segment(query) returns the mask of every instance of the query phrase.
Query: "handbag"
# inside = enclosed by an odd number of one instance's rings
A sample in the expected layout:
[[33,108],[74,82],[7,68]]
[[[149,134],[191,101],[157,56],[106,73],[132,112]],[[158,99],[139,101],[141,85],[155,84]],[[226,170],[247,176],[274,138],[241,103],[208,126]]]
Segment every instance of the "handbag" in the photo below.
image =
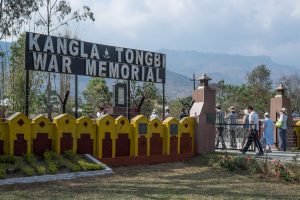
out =
[[283,124],[282,122],[278,121],[276,121],[275,125],[277,128],[281,128]]

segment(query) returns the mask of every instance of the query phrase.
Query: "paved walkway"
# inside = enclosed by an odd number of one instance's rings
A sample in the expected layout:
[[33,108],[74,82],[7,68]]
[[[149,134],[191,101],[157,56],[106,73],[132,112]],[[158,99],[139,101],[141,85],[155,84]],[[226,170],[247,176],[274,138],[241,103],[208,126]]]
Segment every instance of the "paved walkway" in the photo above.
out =
[[[298,155],[297,160],[300,161],[300,152],[292,152],[288,151],[284,152],[280,151],[272,151],[272,153],[268,153],[268,158],[273,160],[277,159],[276,160],[286,161],[290,161],[292,160],[294,156]],[[225,150],[217,149],[214,151],[222,153],[228,152],[226,153],[240,154],[242,153],[238,150]],[[248,155],[256,156],[256,152],[250,151],[249,151],[245,154]],[[262,156],[259,157],[264,158],[265,158],[266,155]]]

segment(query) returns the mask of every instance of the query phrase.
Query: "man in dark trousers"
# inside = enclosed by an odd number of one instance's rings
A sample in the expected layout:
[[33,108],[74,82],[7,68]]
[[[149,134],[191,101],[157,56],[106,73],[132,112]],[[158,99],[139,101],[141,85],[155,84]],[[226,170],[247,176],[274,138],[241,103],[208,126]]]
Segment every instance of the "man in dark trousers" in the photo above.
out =
[[238,113],[237,115],[235,106],[230,106],[229,110],[230,112],[226,117],[225,119],[227,122],[229,126],[230,140],[230,144],[231,148],[236,149],[237,149],[236,132],[236,126],[238,122],[237,123],[238,117]]
[[247,142],[244,148],[241,150],[244,155],[248,149],[249,149],[250,145],[254,142],[257,147],[259,151],[257,154],[259,156],[260,156],[264,155],[262,147],[260,142],[258,138],[259,120],[258,114],[254,111],[252,106],[248,106],[247,110],[248,110],[249,115],[249,119],[250,127],[249,125],[250,132]]

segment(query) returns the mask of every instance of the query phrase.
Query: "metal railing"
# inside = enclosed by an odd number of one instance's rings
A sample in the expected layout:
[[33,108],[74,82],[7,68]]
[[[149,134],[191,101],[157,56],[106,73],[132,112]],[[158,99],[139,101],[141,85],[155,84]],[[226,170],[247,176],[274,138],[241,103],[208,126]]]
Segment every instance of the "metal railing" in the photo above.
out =
[[[221,138],[220,138],[218,129],[221,128],[223,129],[222,134],[225,143],[226,149],[237,150],[238,150],[242,149],[245,144],[246,144],[248,136],[250,132],[249,127],[255,129],[257,125],[251,124],[243,124],[239,123],[235,124],[223,123],[225,124],[216,124],[216,135],[215,144],[216,149],[224,149],[223,147]],[[249,150],[251,151],[255,151],[255,146],[254,144],[250,146]],[[219,137],[219,142],[217,145],[217,141]]]

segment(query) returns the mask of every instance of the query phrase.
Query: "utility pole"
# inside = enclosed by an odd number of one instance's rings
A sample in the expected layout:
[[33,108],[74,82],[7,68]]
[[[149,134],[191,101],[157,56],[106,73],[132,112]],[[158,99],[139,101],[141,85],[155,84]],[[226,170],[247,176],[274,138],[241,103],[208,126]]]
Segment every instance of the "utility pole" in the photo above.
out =
[[193,73],[193,77],[188,79],[191,81],[193,81],[193,87],[195,91],[196,89],[196,80],[195,73]]

